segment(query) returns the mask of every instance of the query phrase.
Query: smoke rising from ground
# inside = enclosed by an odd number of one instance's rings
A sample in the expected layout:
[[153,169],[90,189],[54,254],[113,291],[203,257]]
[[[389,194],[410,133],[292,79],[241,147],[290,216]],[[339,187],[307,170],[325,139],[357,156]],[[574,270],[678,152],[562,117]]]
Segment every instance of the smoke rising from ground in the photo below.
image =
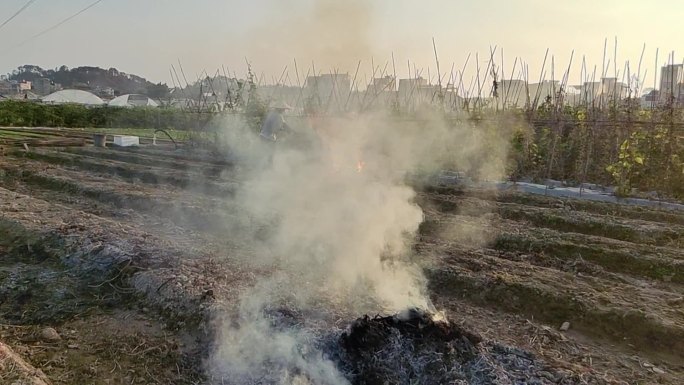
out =
[[[241,262],[271,272],[254,288],[243,294],[237,312],[223,322],[216,351],[210,363],[211,373],[229,383],[250,383],[262,377],[266,383],[296,383],[292,376],[297,373],[300,383],[343,384],[346,380],[312,343],[317,337],[315,332],[301,328],[280,328],[269,311],[282,308],[294,309],[329,320],[333,318],[351,319],[365,313],[397,312],[410,307],[432,309],[419,261],[412,252],[411,246],[423,217],[422,211],[415,201],[415,192],[406,182],[407,172],[445,168],[469,170],[473,176],[494,178],[502,176],[506,146],[502,139],[484,134],[491,130],[477,129],[465,124],[453,125],[441,119],[428,118],[417,121],[401,121],[377,115],[325,119],[298,125],[299,133],[283,138],[276,144],[254,141],[255,134],[233,125],[227,139],[238,161],[245,162],[248,175],[233,199],[248,217],[239,220],[250,227],[250,232],[255,252]],[[264,162],[272,154],[272,163]]]

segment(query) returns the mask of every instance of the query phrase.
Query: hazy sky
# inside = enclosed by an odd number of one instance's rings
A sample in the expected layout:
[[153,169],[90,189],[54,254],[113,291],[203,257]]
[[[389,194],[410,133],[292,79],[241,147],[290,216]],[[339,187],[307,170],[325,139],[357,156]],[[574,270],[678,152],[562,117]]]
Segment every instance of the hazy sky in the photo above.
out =
[[[669,53],[675,50],[675,62],[682,62],[684,55],[681,24],[684,7],[683,0],[583,0],[563,1],[541,0],[489,0],[469,1],[447,0],[192,0],[105,0],[61,26],[37,38],[30,38],[83,8],[94,0],[36,0],[26,10],[0,30],[0,73],[5,73],[23,64],[35,64],[45,68],[86,65],[109,67],[171,84],[169,67],[181,60],[189,81],[205,69],[212,75],[222,65],[241,76],[246,72],[245,57],[249,58],[257,74],[264,74],[267,82],[279,77],[286,65],[291,82],[295,83],[294,58],[302,77],[315,64],[317,73],[334,69],[352,73],[361,59],[361,78],[372,73],[371,61],[392,74],[391,53],[395,55],[397,76],[407,77],[407,59],[426,77],[429,68],[433,77],[436,71],[432,43],[435,37],[442,72],[450,72],[453,62],[456,70],[462,67],[468,54],[472,54],[466,77],[475,73],[475,53],[479,52],[480,65],[486,68],[491,46],[504,48],[504,73],[509,77],[516,56],[529,64],[530,79],[538,79],[545,51],[550,48],[546,76],[551,77],[551,54],[554,58],[554,78],[560,78],[567,67],[573,48],[575,53],[571,74],[571,83],[579,83],[582,55],[586,55],[590,72],[595,64],[601,67],[604,39],[608,38],[611,76],[614,71],[612,61],[614,38],[618,38],[617,64],[621,75],[626,60],[631,61],[631,71],[636,73],[642,46],[646,44],[642,73],[648,67],[647,86],[653,83],[656,47],[660,49],[659,64],[665,64]],[[0,24],[25,4],[28,0],[0,0]],[[496,63],[501,66],[501,52],[497,50]]]

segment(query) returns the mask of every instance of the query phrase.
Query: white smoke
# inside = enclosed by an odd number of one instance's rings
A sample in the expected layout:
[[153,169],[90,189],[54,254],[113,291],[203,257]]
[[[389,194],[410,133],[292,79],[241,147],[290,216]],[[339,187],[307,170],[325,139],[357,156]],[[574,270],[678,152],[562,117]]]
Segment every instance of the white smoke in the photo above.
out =
[[255,383],[265,377],[264,383],[283,383],[345,384],[346,380],[312,343],[316,336],[302,328],[278,328],[275,321],[266,315],[265,309],[282,307],[340,314],[344,317],[355,317],[366,313],[397,312],[410,307],[431,309],[420,264],[412,256],[411,245],[423,217],[422,211],[415,202],[415,192],[403,181],[407,171],[443,167],[461,167],[489,176],[503,165],[505,142],[485,144],[471,127],[455,128],[438,119],[426,119],[419,123],[401,122],[377,115],[315,122],[316,147],[308,148],[297,147],[295,138],[286,138],[272,150],[269,143],[252,143],[249,148],[234,142],[231,148],[246,150],[241,158],[253,161],[266,158],[274,149],[273,164],[257,163],[235,196],[236,203],[251,217],[241,223],[253,223],[258,228],[253,239],[256,253],[241,262],[273,272],[271,276],[263,278],[257,287],[243,294],[236,316],[223,323],[216,351],[210,362],[210,371],[226,383]]

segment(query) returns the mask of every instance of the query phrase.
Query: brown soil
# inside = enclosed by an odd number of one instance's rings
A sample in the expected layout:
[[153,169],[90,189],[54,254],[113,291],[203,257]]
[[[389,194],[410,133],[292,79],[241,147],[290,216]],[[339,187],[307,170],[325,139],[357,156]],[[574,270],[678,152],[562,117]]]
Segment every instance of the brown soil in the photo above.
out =
[[[0,158],[0,233],[0,273],[0,339],[55,384],[206,383],[201,362],[210,346],[215,306],[233,306],[240,292],[271,271],[246,270],[239,261],[253,253],[249,244],[241,244],[238,231],[251,231],[249,224],[229,225],[240,208],[232,206],[230,196],[240,174],[223,160],[156,149],[127,150],[84,148],[9,154]],[[504,344],[524,349],[545,362],[548,370],[576,383],[684,384],[684,212],[515,194],[466,193],[444,189],[419,193],[417,200],[427,214],[414,248],[429,277],[433,302],[457,323],[482,336],[484,344]],[[63,339],[48,343],[37,337],[44,327],[53,327]],[[558,331],[562,323],[569,322],[569,331]]]
[[82,383],[95,384],[191,384],[199,381],[199,377],[192,368],[188,368],[182,355],[185,343],[181,338],[165,331],[155,318],[138,311],[123,310],[106,313],[97,312],[87,316],[78,316],[55,327],[61,338],[57,341],[47,341],[41,338],[42,325],[12,326],[0,326],[1,338],[13,347],[13,350],[44,372],[51,382],[57,384],[78,384]]

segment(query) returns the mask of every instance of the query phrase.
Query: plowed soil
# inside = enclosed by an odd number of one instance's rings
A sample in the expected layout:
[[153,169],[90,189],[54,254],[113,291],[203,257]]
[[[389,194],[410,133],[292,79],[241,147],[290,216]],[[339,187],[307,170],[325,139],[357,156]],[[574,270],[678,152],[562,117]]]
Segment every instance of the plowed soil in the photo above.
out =
[[[240,209],[231,203],[232,192],[240,182],[240,170],[225,159],[162,148],[119,149],[87,147],[6,152],[0,159],[0,339],[55,384],[196,384],[209,382],[201,363],[211,345],[212,311],[218,306],[234,306],[241,291],[272,272],[244,269],[238,261],[256,252],[236,235],[251,223],[236,223]],[[482,337],[484,346],[513,346],[533,356],[555,373],[542,383],[576,383],[683,384],[684,376],[684,212],[509,193],[427,188],[419,190],[416,198],[426,214],[413,248],[425,267],[434,304],[458,324]],[[47,341],[41,333],[45,327],[55,328],[61,339]],[[0,371],[0,383],[12,378],[11,370]]]

